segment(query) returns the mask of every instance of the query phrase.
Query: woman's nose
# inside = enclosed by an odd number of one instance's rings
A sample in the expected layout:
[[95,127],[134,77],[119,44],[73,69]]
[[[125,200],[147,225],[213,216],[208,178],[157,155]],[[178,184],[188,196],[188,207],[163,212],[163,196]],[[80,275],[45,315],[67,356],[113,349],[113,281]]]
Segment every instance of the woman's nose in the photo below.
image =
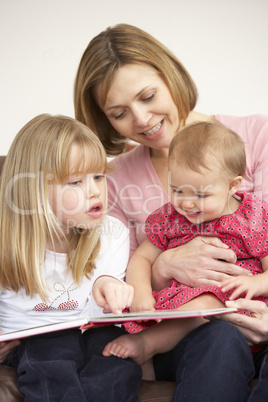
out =
[[139,127],[143,127],[143,128],[147,126],[149,121],[152,115],[142,108],[137,107],[133,112],[134,120],[134,124]]

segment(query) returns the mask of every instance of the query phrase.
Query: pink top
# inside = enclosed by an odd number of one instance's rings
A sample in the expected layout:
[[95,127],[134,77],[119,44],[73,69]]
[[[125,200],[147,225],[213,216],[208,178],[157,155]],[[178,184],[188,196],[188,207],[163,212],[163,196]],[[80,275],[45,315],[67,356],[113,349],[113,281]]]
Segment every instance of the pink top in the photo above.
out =
[[[110,166],[114,168],[108,177],[109,209],[109,214],[121,220],[130,230],[130,248],[131,254],[146,237],[144,223],[149,214],[161,206],[169,201],[168,196],[163,187],[155,171],[150,158],[149,148],[141,145],[129,152],[121,155],[110,162]],[[216,115],[215,118],[226,126],[239,134],[245,143],[247,159],[247,175],[242,184],[241,191],[255,194],[268,202],[268,180],[264,181],[268,174],[268,116],[262,115],[254,115],[243,117]]]

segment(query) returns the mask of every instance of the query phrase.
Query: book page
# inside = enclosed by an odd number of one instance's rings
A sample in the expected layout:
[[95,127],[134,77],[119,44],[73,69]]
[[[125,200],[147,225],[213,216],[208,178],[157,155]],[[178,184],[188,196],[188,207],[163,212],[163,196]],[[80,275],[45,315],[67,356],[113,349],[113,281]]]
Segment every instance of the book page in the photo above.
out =
[[160,310],[137,313],[107,314],[97,317],[86,317],[75,320],[40,326],[4,334],[0,334],[0,342],[22,338],[37,335],[44,333],[53,332],[70,328],[79,328],[82,330],[88,329],[93,326],[97,325],[121,323],[129,321],[138,321],[170,319],[188,318],[202,316],[204,317],[235,312],[237,312],[237,308],[218,308],[220,309],[200,310]]

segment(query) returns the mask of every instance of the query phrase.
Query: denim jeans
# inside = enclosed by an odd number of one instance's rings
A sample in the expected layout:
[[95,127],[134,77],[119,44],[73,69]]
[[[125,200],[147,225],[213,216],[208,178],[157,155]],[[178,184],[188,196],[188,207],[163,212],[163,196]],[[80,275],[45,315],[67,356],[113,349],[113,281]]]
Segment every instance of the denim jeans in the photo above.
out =
[[17,368],[19,389],[25,396],[25,402],[107,402],[138,402],[138,393],[141,377],[141,368],[131,359],[121,359],[113,356],[109,357],[102,356],[102,350],[107,343],[124,333],[119,327],[107,326],[95,329],[90,329],[82,335],[79,329],[73,329],[35,336],[22,340],[22,344],[9,354],[6,363]]
[[252,389],[249,397],[248,402],[268,402],[268,345],[259,352],[254,356],[254,360],[256,371],[254,387]]
[[[249,382],[254,376],[255,370],[252,355],[249,347],[243,335],[232,325],[222,321],[215,320],[200,326],[183,339],[171,352],[153,357],[156,373],[157,380],[172,380],[177,382],[177,386],[173,398],[173,402],[247,402],[249,395]],[[266,402],[268,397],[266,393]],[[262,401],[260,398],[258,402]]]

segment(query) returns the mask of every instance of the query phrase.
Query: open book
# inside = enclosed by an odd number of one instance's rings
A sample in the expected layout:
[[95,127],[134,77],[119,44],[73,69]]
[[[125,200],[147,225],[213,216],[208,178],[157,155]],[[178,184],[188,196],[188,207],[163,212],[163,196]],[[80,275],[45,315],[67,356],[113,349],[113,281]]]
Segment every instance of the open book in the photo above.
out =
[[236,312],[237,308],[217,308],[219,309],[201,310],[161,310],[136,313],[108,314],[97,317],[83,317],[70,321],[61,322],[52,324],[35,327],[3,334],[0,334],[0,342],[17,339],[40,334],[72,328],[79,328],[83,330],[99,325],[110,324],[116,324],[131,321],[153,320],[174,319],[196,317],[201,316],[206,317],[221,314]]

